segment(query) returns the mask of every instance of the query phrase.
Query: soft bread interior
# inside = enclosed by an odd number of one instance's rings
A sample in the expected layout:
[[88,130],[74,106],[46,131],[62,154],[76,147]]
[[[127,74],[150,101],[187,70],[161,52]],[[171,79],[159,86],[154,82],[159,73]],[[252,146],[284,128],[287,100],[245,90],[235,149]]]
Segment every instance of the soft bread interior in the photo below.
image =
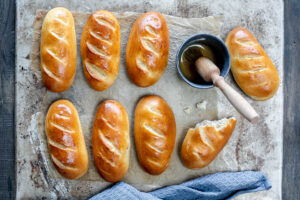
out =
[[225,118],[218,120],[211,121],[209,120],[205,120],[199,123],[197,123],[194,129],[190,129],[190,130],[194,130],[198,128],[201,128],[199,129],[206,127],[216,127],[214,128],[218,131],[221,130],[226,127],[230,119],[236,120],[236,118],[235,117],[231,117],[229,118]]
[[199,123],[194,128],[190,128],[183,142],[181,150],[181,156],[184,163],[188,168],[193,169],[199,169],[204,167],[208,165],[214,160],[220,151],[221,151],[228,141],[235,127],[236,121],[236,117],[228,117],[230,118],[225,118],[218,120],[212,121],[206,120]]

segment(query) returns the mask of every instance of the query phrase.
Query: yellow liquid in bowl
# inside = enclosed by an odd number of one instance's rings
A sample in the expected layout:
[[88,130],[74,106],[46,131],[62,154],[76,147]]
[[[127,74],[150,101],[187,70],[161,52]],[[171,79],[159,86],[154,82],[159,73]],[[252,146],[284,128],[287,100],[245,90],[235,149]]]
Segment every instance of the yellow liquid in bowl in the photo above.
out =
[[191,45],[184,49],[181,55],[179,60],[179,64],[182,74],[190,81],[197,84],[209,84],[203,80],[196,70],[195,63],[196,60],[200,57],[206,57],[208,58],[216,64],[216,57],[212,49],[212,48],[207,45],[198,43]]

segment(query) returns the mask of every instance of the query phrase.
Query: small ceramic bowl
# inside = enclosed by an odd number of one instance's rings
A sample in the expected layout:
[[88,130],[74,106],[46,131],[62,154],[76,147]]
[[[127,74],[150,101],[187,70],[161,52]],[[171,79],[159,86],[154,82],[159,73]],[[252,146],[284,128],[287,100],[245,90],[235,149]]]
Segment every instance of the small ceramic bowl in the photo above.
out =
[[228,50],[224,42],[220,39],[213,35],[207,34],[196,34],[187,39],[179,48],[176,57],[176,65],[178,72],[184,81],[190,85],[196,88],[205,88],[205,89],[214,87],[213,83],[211,82],[203,82],[203,84],[194,83],[190,81],[185,77],[181,71],[179,64],[179,60],[184,50],[189,46],[193,44],[198,43],[204,44],[212,48],[213,52],[217,54],[216,59],[219,61],[218,66],[220,69],[220,75],[224,77],[226,77],[230,69],[230,55]]

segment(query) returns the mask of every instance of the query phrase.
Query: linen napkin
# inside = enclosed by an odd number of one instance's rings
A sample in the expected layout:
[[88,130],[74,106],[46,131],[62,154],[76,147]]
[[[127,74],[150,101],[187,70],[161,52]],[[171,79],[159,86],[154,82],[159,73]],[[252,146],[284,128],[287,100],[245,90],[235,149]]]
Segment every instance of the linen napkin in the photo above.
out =
[[167,200],[212,200],[231,199],[240,194],[265,190],[270,190],[271,185],[264,173],[253,171],[245,171],[243,172],[229,172],[212,174],[191,180],[181,184],[169,186],[149,192],[148,193],[139,191],[135,188],[126,183],[122,182],[117,183],[104,191],[90,198],[90,200],[162,200],[160,199]]

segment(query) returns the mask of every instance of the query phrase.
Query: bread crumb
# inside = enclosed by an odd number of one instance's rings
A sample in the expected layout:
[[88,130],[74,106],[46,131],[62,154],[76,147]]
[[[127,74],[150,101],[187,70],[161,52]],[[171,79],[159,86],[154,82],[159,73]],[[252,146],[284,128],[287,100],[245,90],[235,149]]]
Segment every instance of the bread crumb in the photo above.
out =
[[186,107],[185,109],[184,107],[184,112],[188,114],[190,114],[191,110],[191,108],[190,107]]
[[206,110],[207,102],[208,101],[203,100],[205,101],[202,101],[196,104],[197,109],[204,110]]

